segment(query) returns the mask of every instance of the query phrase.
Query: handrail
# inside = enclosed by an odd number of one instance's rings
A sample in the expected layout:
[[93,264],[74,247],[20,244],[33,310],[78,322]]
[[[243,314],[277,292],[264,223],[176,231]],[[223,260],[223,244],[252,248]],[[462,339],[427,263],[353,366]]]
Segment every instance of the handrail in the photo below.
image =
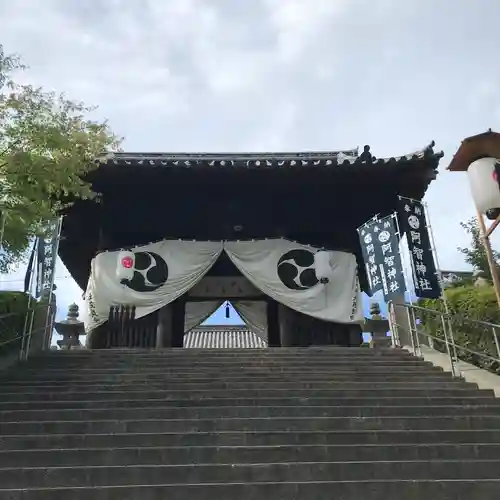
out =
[[485,321],[472,319],[458,313],[454,313],[452,314],[448,312],[435,310],[436,309],[431,309],[411,304],[395,304],[395,307],[407,307],[416,310],[420,310],[433,313],[438,313],[446,317],[452,317],[456,319],[459,318],[464,320],[468,322],[477,324],[491,327],[500,328],[500,324],[491,323]]
[[[421,349],[420,336],[422,335],[433,341],[444,344],[450,363],[453,376],[461,376],[457,366],[458,361],[463,358],[465,353],[500,365],[500,343],[498,337],[498,331],[500,325],[485,321],[473,319],[460,314],[452,314],[448,312],[423,307],[411,304],[395,304],[390,300],[389,305],[389,318],[394,345],[402,346],[398,329],[406,327],[396,321],[395,308],[405,308],[407,317],[407,328],[412,349],[415,355],[421,356]],[[479,351],[464,345],[456,344],[453,324],[457,320],[461,326],[465,324],[477,328],[491,330],[491,337],[493,341],[491,345],[495,352]],[[437,336],[426,330],[426,326],[417,321],[419,312],[434,315],[441,324],[438,328],[442,328],[443,338]]]
[[[19,334],[6,340],[0,341],[0,357],[1,351],[5,347],[20,341],[19,356],[19,360],[27,360],[30,353],[31,341],[34,336],[39,337],[40,333],[45,335],[41,347],[43,349],[48,347],[47,343],[50,332],[52,332],[54,317],[54,312],[50,304],[37,304],[37,305],[22,312],[18,312],[8,313],[0,315],[0,335],[5,328],[6,324],[4,321],[8,321],[19,317],[19,325],[12,324],[8,326],[14,331],[23,331]],[[39,316],[43,321],[42,325],[34,329],[33,328],[38,311],[46,316]]]
[[[29,333],[25,333],[27,334],[22,334],[10,339],[6,341],[0,342],[0,348],[21,339],[26,338],[28,337]],[[46,330],[45,326],[44,326],[30,332],[32,337],[35,332],[43,331],[44,333]]]

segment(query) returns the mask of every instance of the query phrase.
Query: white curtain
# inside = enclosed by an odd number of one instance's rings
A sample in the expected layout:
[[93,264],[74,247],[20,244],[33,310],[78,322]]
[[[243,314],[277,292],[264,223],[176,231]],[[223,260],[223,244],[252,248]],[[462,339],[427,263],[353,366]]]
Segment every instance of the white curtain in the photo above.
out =
[[117,272],[119,266],[120,252],[116,251],[99,253],[92,261],[91,272],[86,293],[86,299],[88,312],[86,330],[90,331],[107,320],[109,315],[109,308],[114,305],[136,305],[136,318],[144,316],[164,306],[184,294],[197,283],[216,261],[222,251],[222,242],[206,242],[167,240],[131,249],[135,259],[132,278],[123,284]]
[[199,325],[209,317],[222,305],[223,301],[220,300],[216,301],[209,301],[187,302],[186,306],[185,315],[185,324],[184,331],[187,332]]
[[363,321],[361,295],[357,277],[357,264],[354,254],[335,251],[330,251],[331,276],[327,284],[318,283],[314,266],[314,255],[318,249],[283,239],[271,239],[267,240],[226,242],[224,247],[231,260],[252,283],[270,297],[295,310],[323,320],[342,323],[357,323]]
[[249,328],[262,339],[267,342],[268,337],[267,330],[267,303],[263,301],[233,301],[231,302],[234,308]]
[[[121,274],[124,268],[119,266],[124,253],[117,251],[100,253],[92,261],[91,272],[86,293],[87,313],[86,331],[91,331],[108,319],[110,307],[116,305],[136,305],[136,318],[144,316],[168,304],[188,291],[200,280],[215,262],[224,248],[232,261],[251,283],[273,299],[295,310],[324,320],[342,323],[363,322],[361,298],[357,275],[357,264],[353,254],[334,251],[330,252],[331,277],[329,283],[323,284],[317,281],[314,265],[315,248],[280,239],[237,242],[207,242],[167,240],[131,249],[128,257],[131,268],[127,270],[129,277],[124,280]],[[240,307],[241,315],[256,332],[264,332],[267,328],[262,319],[264,312],[258,312],[257,306],[244,306]],[[210,315],[208,303],[202,315],[201,307],[196,314],[201,321]],[[193,311],[187,319],[191,325],[195,320]]]

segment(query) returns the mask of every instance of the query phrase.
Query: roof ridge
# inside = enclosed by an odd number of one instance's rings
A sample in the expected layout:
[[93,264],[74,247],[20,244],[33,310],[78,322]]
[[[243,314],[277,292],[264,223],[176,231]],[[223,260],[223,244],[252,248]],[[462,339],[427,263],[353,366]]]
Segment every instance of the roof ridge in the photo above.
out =
[[358,148],[351,149],[330,151],[317,150],[294,152],[192,152],[124,152],[111,152],[103,155],[104,158],[111,158],[122,159],[126,158],[135,159],[188,159],[194,160],[231,159],[246,159],[250,160],[274,158],[279,159],[295,159],[315,157],[335,157],[342,154],[349,156],[358,156]]
[[299,162],[306,165],[310,162],[320,166],[322,162],[329,164],[376,163],[403,162],[417,159],[432,158],[436,159],[442,157],[444,153],[434,151],[435,142],[433,141],[424,148],[405,155],[382,158],[377,158],[370,153],[370,146],[364,146],[364,151],[360,156],[358,148],[345,150],[325,151],[281,152],[227,153],[200,153],[128,152],[110,152],[99,157],[96,161],[102,163],[128,164],[135,163],[139,164],[164,165],[169,164],[191,166],[207,163],[214,165],[220,164],[222,166],[240,164],[244,161],[248,166],[252,165],[259,166],[265,163],[270,166],[276,163],[280,165],[290,162],[291,166]]

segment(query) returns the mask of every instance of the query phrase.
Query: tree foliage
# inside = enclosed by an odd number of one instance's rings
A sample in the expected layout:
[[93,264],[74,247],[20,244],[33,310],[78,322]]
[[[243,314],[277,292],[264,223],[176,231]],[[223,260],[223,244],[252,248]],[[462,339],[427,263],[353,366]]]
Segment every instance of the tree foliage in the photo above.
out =
[[[481,271],[485,278],[491,280],[492,278],[487,256],[482,240],[479,225],[476,219],[474,217],[466,222],[460,222],[462,228],[471,236],[471,243],[470,247],[466,248],[459,247],[458,249],[465,257],[465,261],[477,271]],[[493,255],[498,270],[500,259],[500,252],[493,250]]]
[[[447,336],[451,327],[458,356],[462,360],[500,374],[500,367],[499,363],[490,359],[498,357],[496,345],[492,329],[488,323],[500,324],[500,312],[493,286],[478,287],[471,285],[464,285],[445,290],[449,315]],[[442,352],[446,352],[446,347],[444,342],[445,334],[441,315],[429,311],[434,310],[444,313],[445,309],[443,301],[436,299],[420,299],[418,304],[426,310],[418,310],[416,314],[420,320],[420,329],[432,335],[435,339],[434,348]],[[489,357],[474,354],[473,352],[482,354]],[[500,336],[500,331],[496,331],[497,336]]]
[[[473,280],[461,280],[445,290],[446,304],[440,299],[420,299],[418,305],[425,308],[416,312],[420,321],[419,330],[434,336],[433,348],[446,353],[445,339],[452,331],[458,357],[462,360],[500,375],[500,363],[494,360],[498,357],[496,343],[491,324],[500,324],[500,313],[494,288],[490,285],[482,286],[476,286]],[[460,224],[471,237],[470,247],[458,249],[465,257],[465,261],[477,271],[481,271],[484,277],[491,280],[491,274],[477,219],[474,218]],[[499,271],[500,252],[493,250],[493,256]],[[443,323],[443,317],[432,310],[442,313],[448,312],[447,321]],[[500,331],[496,331],[496,335],[500,336]],[[447,329],[445,334],[445,325]]]
[[6,55],[0,44],[0,209],[5,215],[5,225],[3,237],[3,250],[0,259],[0,269],[4,271],[23,256],[31,238],[43,230],[42,222],[57,216],[70,200],[95,198],[90,185],[82,180],[87,173],[96,167],[95,159],[104,153],[118,149],[119,140],[109,128],[107,123],[89,119],[88,115],[96,109],[68,99],[64,95],[46,91],[39,87],[17,84],[13,78],[25,68],[18,57]]

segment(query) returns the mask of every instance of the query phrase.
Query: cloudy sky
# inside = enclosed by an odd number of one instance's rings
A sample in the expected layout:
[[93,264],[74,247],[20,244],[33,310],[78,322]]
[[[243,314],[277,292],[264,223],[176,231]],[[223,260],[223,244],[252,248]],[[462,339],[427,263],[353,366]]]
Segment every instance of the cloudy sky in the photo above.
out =
[[[455,248],[468,242],[458,223],[475,214],[464,174],[444,172],[462,139],[490,128],[500,130],[500,67],[498,63],[500,4],[498,0],[93,0],[0,0],[0,42],[7,52],[19,52],[31,68],[22,78],[100,107],[96,115],[108,119],[116,133],[125,137],[124,149],[138,151],[210,151],[333,150],[370,144],[376,157],[391,156],[412,152],[433,140],[446,154],[441,164],[441,173],[427,195],[441,267],[463,269],[465,264]],[[59,270],[59,287],[68,291],[63,295],[78,298],[78,288],[69,281],[66,270]]]

